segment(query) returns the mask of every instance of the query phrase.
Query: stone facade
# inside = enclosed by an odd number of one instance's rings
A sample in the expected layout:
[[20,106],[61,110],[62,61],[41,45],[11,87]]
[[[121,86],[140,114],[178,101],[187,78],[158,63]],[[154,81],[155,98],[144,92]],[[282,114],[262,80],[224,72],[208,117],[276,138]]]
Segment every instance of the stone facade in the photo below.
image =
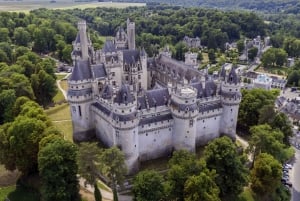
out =
[[73,127],[73,135],[74,141],[81,142],[96,137],[108,146],[117,146],[124,152],[129,171],[133,172],[138,170],[140,162],[160,157],[169,154],[174,150],[184,149],[194,152],[197,146],[205,144],[209,141],[223,134],[235,139],[238,109],[241,98],[239,79],[233,67],[228,74],[224,68],[215,80],[189,65],[171,58],[171,54],[165,50],[155,58],[148,58],[144,49],[135,49],[134,23],[127,20],[127,34],[121,27],[118,31],[114,40],[108,39],[101,50],[94,51],[86,31],[86,26],[84,22],[79,22],[79,31],[76,39],[73,44],[72,57],[74,61],[74,69],[68,81],[69,86],[68,95],[71,111]]

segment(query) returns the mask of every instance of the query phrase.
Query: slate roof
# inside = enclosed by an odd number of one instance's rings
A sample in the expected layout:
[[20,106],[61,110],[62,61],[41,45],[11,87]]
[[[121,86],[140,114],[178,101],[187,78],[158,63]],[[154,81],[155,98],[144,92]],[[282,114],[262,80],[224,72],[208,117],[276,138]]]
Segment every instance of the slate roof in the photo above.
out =
[[174,101],[171,102],[171,103],[173,107],[174,107],[181,111],[194,111],[198,109],[198,107],[196,103],[190,104],[189,105],[185,104],[179,104]]
[[130,103],[134,101],[134,97],[130,92],[129,85],[125,84],[122,84],[120,89],[117,94],[114,100],[114,102],[121,104],[125,104]]
[[88,60],[77,60],[75,61],[75,65],[74,67],[71,75],[69,79],[69,80],[74,81],[78,81],[87,79],[91,79],[92,78],[92,74],[90,65]]
[[136,63],[138,62],[140,58],[140,54],[139,50],[123,50],[123,63],[131,65]]
[[217,109],[222,108],[222,106],[220,102],[212,104],[204,104],[199,106],[199,112],[204,112],[213,110]]
[[217,86],[214,82],[213,80],[209,80],[205,82],[205,97],[209,97],[215,95],[216,95],[217,87]]
[[104,44],[104,46],[102,50],[106,53],[107,52],[116,52],[116,48],[115,45],[111,39],[107,39]]
[[105,99],[111,99],[113,95],[113,89],[111,85],[107,84],[103,87],[103,90],[101,92],[101,97]]
[[202,73],[197,70],[184,63],[171,58],[165,55],[161,54],[160,54],[158,58],[157,60],[156,58],[156,63],[162,65],[159,67],[163,67],[165,69],[160,69],[166,71],[172,75],[173,77],[177,76],[178,79],[183,77],[189,81],[193,79],[195,77],[200,77]]
[[162,106],[167,104],[170,96],[167,88],[157,88],[159,89],[155,89],[146,91],[145,95],[143,96],[138,97],[138,109],[146,109],[148,104],[149,106],[149,108],[155,107]]
[[125,114],[127,115],[122,115],[114,113],[112,114],[112,118],[116,121],[124,122],[126,121],[130,121],[134,120],[137,116],[137,115],[136,111],[135,113]]
[[238,77],[235,71],[235,67],[232,67],[230,72],[229,73],[228,78],[228,82],[232,84],[237,84],[239,82]]
[[164,121],[171,120],[173,119],[172,115],[169,113],[170,114],[166,114],[153,117],[146,118],[142,118],[139,123],[139,126],[153,123],[158,122]]
[[103,78],[107,76],[107,73],[105,67],[103,63],[97,65],[93,65],[92,67],[92,70],[94,74],[94,77],[97,78]]
[[99,103],[97,102],[93,103],[92,102],[92,106],[96,107],[97,109],[101,111],[108,116],[110,115],[111,111],[110,110]]

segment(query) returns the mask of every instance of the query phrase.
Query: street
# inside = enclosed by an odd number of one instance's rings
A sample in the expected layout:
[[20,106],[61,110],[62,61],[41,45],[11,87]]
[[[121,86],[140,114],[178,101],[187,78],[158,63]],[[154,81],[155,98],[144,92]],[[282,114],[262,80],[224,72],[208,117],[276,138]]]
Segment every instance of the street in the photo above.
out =
[[295,157],[293,166],[291,174],[291,181],[293,185],[292,193],[292,197],[291,201],[300,201],[300,150],[298,150],[296,149]]

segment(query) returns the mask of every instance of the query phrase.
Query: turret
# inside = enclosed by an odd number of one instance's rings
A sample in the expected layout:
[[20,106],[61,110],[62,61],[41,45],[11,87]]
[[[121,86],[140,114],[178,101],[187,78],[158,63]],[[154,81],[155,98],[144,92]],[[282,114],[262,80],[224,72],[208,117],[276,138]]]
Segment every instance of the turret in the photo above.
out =
[[132,50],[136,48],[135,41],[135,24],[134,22],[130,22],[129,17],[127,20],[127,29],[128,45],[128,49],[131,49]]
[[137,116],[137,108],[136,110],[137,103],[135,97],[131,93],[128,85],[123,84],[120,88],[116,95],[113,105],[112,124],[115,130],[116,136],[116,145],[119,146],[125,155],[127,166],[130,174],[137,171],[139,167],[139,155],[138,132],[138,128],[139,120]]
[[82,59],[87,59],[89,57],[88,50],[88,38],[86,32],[86,22],[84,21],[79,21],[78,24],[79,35],[80,39],[81,48],[81,52],[82,56],[81,54]]
[[171,102],[170,106],[172,115],[174,120],[173,129],[174,134],[173,135],[173,145],[175,150],[179,150],[184,149],[195,153],[196,143],[196,124],[198,113],[198,108],[196,102],[197,94],[197,90],[189,86],[184,86],[173,90],[171,97]]
[[88,60],[75,60],[75,65],[71,75],[68,81],[68,91],[67,98],[70,105],[71,114],[72,118],[73,130],[73,139],[78,142],[88,140],[94,137],[94,127],[90,110],[90,106],[92,102],[93,98],[92,83],[92,74],[90,64]]
[[241,101],[241,96],[239,79],[235,71],[236,70],[233,66],[227,77],[225,71],[221,73],[221,74],[224,79],[221,84],[221,101],[223,109],[223,111],[221,121],[220,130],[221,134],[227,135],[228,136],[233,139],[237,138],[236,137],[236,129],[238,114],[239,105]]

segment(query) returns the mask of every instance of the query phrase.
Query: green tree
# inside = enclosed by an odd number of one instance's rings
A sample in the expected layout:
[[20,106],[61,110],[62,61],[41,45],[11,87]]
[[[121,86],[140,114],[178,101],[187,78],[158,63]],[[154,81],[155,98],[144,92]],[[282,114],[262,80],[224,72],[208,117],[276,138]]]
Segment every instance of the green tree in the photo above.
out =
[[274,90],[269,91],[262,89],[254,89],[252,90],[242,90],[242,94],[243,98],[240,104],[238,118],[238,128],[243,130],[244,133],[249,131],[249,128],[254,125],[258,125],[259,116],[259,112],[261,108],[265,105],[274,105],[276,97],[279,95],[278,91],[272,91]]
[[161,200],[163,196],[163,178],[158,172],[151,170],[146,170],[138,173],[134,180],[133,187],[134,200],[139,201],[154,201]]
[[196,160],[196,157],[194,153],[191,153],[185,150],[179,150],[174,152],[172,157],[167,164],[171,167],[170,168],[167,175],[167,181],[165,185],[166,193],[166,197],[170,200],[178,199],[179,200],[184,200],[184,187],[185,183],[190,176],[195,175],[199,175],[202,170],[203,172],[206,168],[206,163],[202,160]]
[[9,32],[8,28],[0,28],[0,42],[9,42],[10,40],[9,36]]
[[239,53],[242,53],[245,47],[244,40],[242,39],[240,40],[238,40],[237,43],[237,48]]
[[79,200],[79,189],[78,182],[76,174],[77,174],[78,168],[76,161],[77,148],[73,143],[66,141],[61,138],[54,138],[56,139],[44,144],[41,148],[38,154],[38,165],[42,183],[41,188],[41,195],[43,200],[48,201],[58,200],[65,201],[72,201]]
[[260,110],[259,108],[259,115],[258,124],[269,124],[269,125],[273,122],[276,115],[276,113],[274,109],[274,105],[270,105],[272,104],[268,105],[264,105]]
[[101,201],[101,193],[98,188],[97,183],[98,174],[99,174],[101,170],[99,168],[100,159],[101,151],[97,144],[98,143],[81,143],[79,147],[79,151],[77,156],[78,166],[79,170],[78,171],[81,176],[86,179],[86,182],[91,185],[94,186],[95,190],[95,200],[97,201]]
[[185,56],[185,54],[188,50],[187,45],[186,47],[185,43],[181,42],[178,42],[175,46],[175,52],[176,50],[175,57],[176,59],[180,60],[184,60]]
[[248,52],[248,56],[249,60],[253,61],[256,56],[257,56],[258,50],[256,47],[253,47],[249,49]]
[[278,160],[282,162],[286,160],[287,159],[285,155],[283,140],[283,133],[279,130],[275,130],[271,128],[272,127],[267,124],[262,124],[264,125],[260,125],[251,127],[250,131],[251,133],[251,137],[249,143],[249,150],[253,155],[254,160],[255,162],[255,157],[261,153],[267,153],[271,155]]
[[216,57],[214,49],[209,49],[208,52],[208,56],[210,63],[214,63],[212,64],[216,63]]
[[253,169],[251,171],[251,189],[255,192],[261,195],[264,195],[264,197],[269,197],[275,190],[275,189],[279,187],[282,174],[282,167],[281,165],[273,156],[266,153],[260,153],[262,154],[258,155],[255,161]]
[[14,32],[13,36],[16,44],[20,46],[24,46],[26,47],[30,41],[30,33],[27,31],[22,27],[19,27],[15,29]]
[[185,201],[220,201],[219,194],[220,191],[218,186],[216,185],[215,181],[216,175],[215,171],[210,172],[212,173],[207,173],[201,172],[199,176],[194,175],[188,178],[185,184],[184,190],[185,196]]
[[117,193],[117,185],[122,186],[125,178],[125,174],[127,173],[127,169],[125,163],[125,157],[123,153],[116,147],[112,147],[108,149],[106,149],[101,153],[100,158],[100,164],[101,171],[109,180],[111,186],[113,190],[114,197],[114,201],[118,200]]
[[31,85],[33,89],[34,93],[36,97],[37,102],[42,105],[45,106],[52,102],[52,98],[56,95],[57,91],[56,82],[54,78],[43,70],[42,70],[37,74],[32,74],[31,77]]
[[204,157],[206,161],[208,169],[212,170],[216,170],[218,176],[216,179],[216,183],[220,189],[220,195],[221,197],[237,195],[242,192],[243,188],[247,183],[247,170],[245,166],[242,162],[242,157],[238,154],[236,145],[232,141],[229,137],[222,137],[212,140],[205,148],[204,153]]
[[263,66],[268,68],[278,66],[283,66],[284,62],[285,64],[287,59],[287,54],[284,49],[278,48],[271,48],[264,52],[261,59]]
[[7,89],[9,90],[3,90],[0,94],[0,124],[5,123],[3,122],[8,122],[13,120],[13,106],[16,100],[16,98],[15,91],[11,89]]
[[272,128],[277,129],[279,129],[284,135],[283,139],[283,143],[288,146],[290,145],[289,141],[289,137],[292,137],[293,135],[292,125],[290,121],[287,116],[283,113],[279,112],[281,113],[277,113],[271,124]]

